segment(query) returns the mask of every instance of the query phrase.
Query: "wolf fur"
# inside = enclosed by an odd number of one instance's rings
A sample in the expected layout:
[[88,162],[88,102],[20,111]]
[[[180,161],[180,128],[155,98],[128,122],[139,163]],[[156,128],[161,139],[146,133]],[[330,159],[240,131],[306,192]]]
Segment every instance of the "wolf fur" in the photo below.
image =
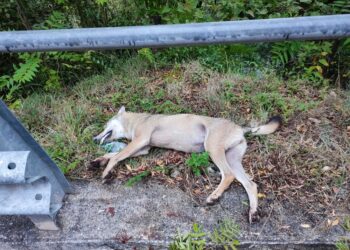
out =
[[213,161],[219,169],[221,174],[221,182],[212,194],[210,194],[206,201],[209,204],[214,203],[230,185],[235,178],[241,183],[247,192],[250,204],[249,217],[249,221],[252,222],[252,217],[256,214],[258,205],[257,186],[247,175],[242,165],[242,159],[247,147],[246,139],[243,134],[250,132],[254,135],[263,135],[273,133],[279,128],[282,120],[278,117],[273,117],[267,124],[251,128],[243,128],[228,120],[224,119],[188,114],[166,115],[153,115],[145,113],[140,113],[126,112],[123,106],[115,117],[109,120],[104,129],[100,134],[94,137],[94,141],[102,143],[122,138],[126,138],[131,141],[128,146],[118,153],[110,153],[96,159],[91,163],[93,166],[106,167],[103,172],[102,179],[108,178],[111,170],[121,161],[127,158],[148,154],[150,147],[156,147],[172,149],[184,152],[200,152],[207,151]]

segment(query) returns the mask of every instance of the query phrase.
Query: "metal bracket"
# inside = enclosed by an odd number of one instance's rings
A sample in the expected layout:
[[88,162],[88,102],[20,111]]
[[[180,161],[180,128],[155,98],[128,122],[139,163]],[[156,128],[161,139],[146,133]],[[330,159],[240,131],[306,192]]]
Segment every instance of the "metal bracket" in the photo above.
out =
[[39,229],[46,230],[58,230],[55,220],[55,216],[62,205],[62,201],[66,193],[71,191],[69,184],[59,169],[55,164],[8,109],[4,103],[0,100],[0,215],[27,215]]

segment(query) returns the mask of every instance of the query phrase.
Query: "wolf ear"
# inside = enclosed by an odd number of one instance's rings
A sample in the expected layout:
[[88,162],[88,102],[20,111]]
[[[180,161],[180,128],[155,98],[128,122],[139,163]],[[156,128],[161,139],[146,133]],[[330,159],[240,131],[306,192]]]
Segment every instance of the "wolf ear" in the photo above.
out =
[[125,106],[123,106],[119,109],[118,114],[119,115],[125,112]]

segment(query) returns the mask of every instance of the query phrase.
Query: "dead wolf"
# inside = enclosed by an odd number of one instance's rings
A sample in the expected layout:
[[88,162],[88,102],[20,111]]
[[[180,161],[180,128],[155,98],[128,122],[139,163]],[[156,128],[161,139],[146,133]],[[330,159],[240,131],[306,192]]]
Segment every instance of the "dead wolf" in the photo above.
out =
[[249,217],[250,223],[257,210],[258,203],[257,190],[257,185],[247,175],[242,165],[242,159],[247,147],[246,139],[243,134],[250,132],[254,135],[263,135],[275,132],[279,127],[282,119],[278,116],[272,117],[266,124],[252,128],[239,126],[227,119],[215,118],[190,114],[164,115],[159,114],[153,115],[146,113],[140,113],[126,112],[124,105],[112,119],[108,121],[102,133],[94,137],[94,141],[101,143],[118,139],[125,138],[132,141],[120,153],[109,153],[92,161],[91,164],[96,167],[106,167],[102,175],[103,179],[107,178],[111,170],[121,161],[127,158],[148,154],[151,147],[157,147],[177,150],[184,152],[202,152],[207,151],[213,161],[219,169],[221,174],[221,182],[213,193],[207,198],[206,202],[210,204],[214,203],[230,185],[235,178],[242,184],[248,195],[250,204]]

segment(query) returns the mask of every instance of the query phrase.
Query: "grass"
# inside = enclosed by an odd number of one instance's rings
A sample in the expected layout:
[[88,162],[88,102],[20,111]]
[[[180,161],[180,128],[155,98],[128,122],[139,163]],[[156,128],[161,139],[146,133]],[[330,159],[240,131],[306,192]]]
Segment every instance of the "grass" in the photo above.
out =
[[345,231],[350,232],[350,216],[346,216],[344,219],[343,225],[342,226]]
[[[59,93],[37,93],[16,104],[15,112],[25,125],[69,178],[98,178],[101,174],[85,170],[89,161],[104,153],[92,140],[93,135],[99,133],[107,120],[116,113],[120,106],[125,105],[128,111],[172,114],[189,112],[197,114],[230,119],[241,125],[252,125],[266,121],[270,115],[279,114],[283,116],[285,123],[280,131],[272,135],[266,136],[248,137],[248,151],[244,158],[243,163],[247,171],[259,185],[259,193],[281,200],[298,204],[308,213],[327,214],[335,207],[345,206],[349,191],[349,182],[350,142],[349,138],[350,114],[350,102],[349,93],[330,89],[326,86],[317,87],[304,80],[289,81],[278,78],[272,69],[261,69],[251,70],[246,74],[230,72],[226,73],[219,73],[204,67],[196,61],[162,68],[155,68],[138,56],[127,60],[120,61],[116,68],[100,75],[83,80],[74,86]],[[186,164],[194,166],[207,164],[207,158],[203,161],[187,154],[171,152],[154,148],[149,155],[127,160],[121,163],[114,175],[125,181],[141,172],[125,170],[125,166],[135,169],[140,168],[151,172],[149,179],[166,178],[167,183],[180,183],[181,188],[191,193],[193,197],[206,196],[213,190],[219,179],[214,176],[196,176],[197,170],[193,166],[194,173],[189,173]],[[167,167],[172,172],[179,170],[183,175],[174,177],[151,170],[155,166]]]
[[350,248],[348,241],[349,242],[347,239],[341,239],[343,240],[339,240],[336,244],[336,246],[335,244],[337,250],[349,250]]
[[221,246],[226,250],[230,249],[235,250],[238,245],[239,247],[239,242],[237,238],[238,238],[240,230],[238,225],[233,221],[229,220],[224,220],[216,227],[210,235],[210,238],[213,243],[218,246]]

